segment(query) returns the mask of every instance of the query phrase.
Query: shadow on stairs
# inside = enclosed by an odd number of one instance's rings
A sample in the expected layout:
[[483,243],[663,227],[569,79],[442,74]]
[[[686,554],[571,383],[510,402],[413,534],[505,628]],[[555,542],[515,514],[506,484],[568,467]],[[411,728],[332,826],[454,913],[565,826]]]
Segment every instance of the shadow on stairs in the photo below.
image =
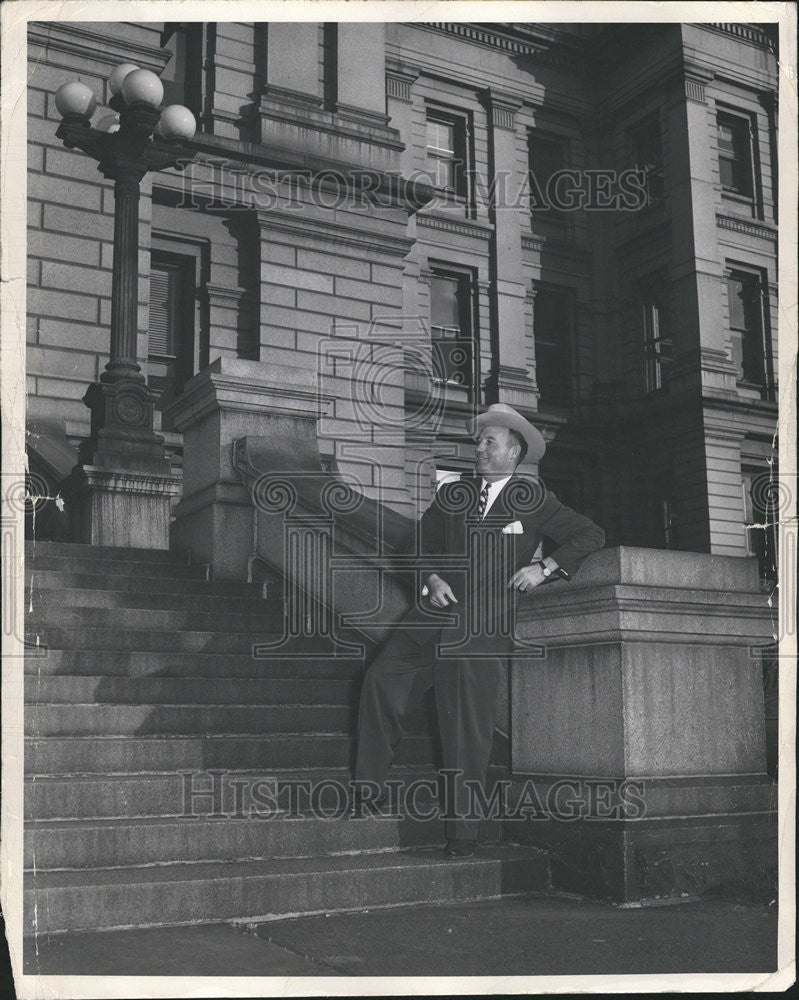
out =
[[[499,844],[499,827],[486,830],[495,843],[467,860],[448,860],[442,855],[443,822],[424,819],[436,802],[419,800],[419,815],[348,819],[346,806],[362,660],[315,654],[308,641],[285,648],[293,655],[254,659],[252,645],[271,642],[282,632],[283,601],[264,598],[254,585],[208,581],[204,566],[192,566],[168,552],[37,542],[26,546],[27,639],[33,644],[25,668],[25,932],[29,937],[71,931],[245,920],[424,902],[458,902],[542,889],[547,885],[546,857],[536,850]],[[394,777],[435,780],[435,747],[422,731],[403,739]]]

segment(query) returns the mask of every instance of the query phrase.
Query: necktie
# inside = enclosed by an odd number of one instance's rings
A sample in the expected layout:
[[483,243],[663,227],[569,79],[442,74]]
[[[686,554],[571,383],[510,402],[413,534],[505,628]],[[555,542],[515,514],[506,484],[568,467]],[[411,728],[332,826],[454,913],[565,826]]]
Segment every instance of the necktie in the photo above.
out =
[[478,514],[480,521],[485,517],[486,510],[489,492],[489,485],[487,482],[482,489],[479,498]]

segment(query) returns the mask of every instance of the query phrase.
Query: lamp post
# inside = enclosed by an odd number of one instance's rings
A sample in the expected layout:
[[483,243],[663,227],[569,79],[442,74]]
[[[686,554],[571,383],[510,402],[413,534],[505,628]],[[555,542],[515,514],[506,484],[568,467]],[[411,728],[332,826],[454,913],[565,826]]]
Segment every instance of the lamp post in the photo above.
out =
[[137,361],[137,304],[140,183],[147,172],[173,167],[183,169],[195,156],[188,144],[197,126],[192,112],[178,104],[159,109],[164,93],[159,77],[128,62],[117,67],[109,78],[112,114],[104,115],[93,128],[90,120],[96,109],[96,98],[85,84],[75,81],[66,83],[56,92],[55,104],[63,119],[55,134],[67,148],[78,148],[96,160],[102,176],[114,182],[115,202],[110,357],[98,382],[90,386],[83,400],[91,411],[91,436],[79,446],[79,461],[65,487],[73,502],[77,540],[97,544],[168,548],[169,498],[178,492],[178,480],[173,476],[163,448],[163,438],[153,432],[154,396]]

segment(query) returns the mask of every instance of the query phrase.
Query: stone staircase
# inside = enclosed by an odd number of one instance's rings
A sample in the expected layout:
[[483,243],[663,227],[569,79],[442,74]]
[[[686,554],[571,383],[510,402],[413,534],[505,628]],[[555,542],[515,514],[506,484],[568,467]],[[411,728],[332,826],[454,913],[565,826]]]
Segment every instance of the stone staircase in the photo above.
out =
[[[379,817],[347,819],[342,796],[350,775],[361,661],[321,656],[307,639],[292,643],[290,657],[252,658],[252,644],[272,640],[283,631],[283,601],[263,598],[257,586],[208,581],[204,567],[187,565],[172,553],[39,542],[26,544],[28,639],[43,651],[26,661],[25,818],[25,924],[26,934],[258,918],[428,901],[458,901],[540,889],[546,884],[546,858],[532,849],[496,844],[461,862],[443,858],[441,822]],[[433,777],[431,738],[420,732],[404,739],[395,777]]]

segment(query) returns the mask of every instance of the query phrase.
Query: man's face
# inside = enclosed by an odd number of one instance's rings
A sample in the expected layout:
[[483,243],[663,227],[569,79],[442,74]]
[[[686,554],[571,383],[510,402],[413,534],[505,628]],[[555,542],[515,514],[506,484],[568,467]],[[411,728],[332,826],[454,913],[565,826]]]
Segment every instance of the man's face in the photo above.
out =
[[490,482],[510,475],[514,470],[518,461],[519,451],[519,445],[513,438],[507,428],[499,426],[486,426],[481,431],[476,441],[476,449],[475,453],[477,473]]

